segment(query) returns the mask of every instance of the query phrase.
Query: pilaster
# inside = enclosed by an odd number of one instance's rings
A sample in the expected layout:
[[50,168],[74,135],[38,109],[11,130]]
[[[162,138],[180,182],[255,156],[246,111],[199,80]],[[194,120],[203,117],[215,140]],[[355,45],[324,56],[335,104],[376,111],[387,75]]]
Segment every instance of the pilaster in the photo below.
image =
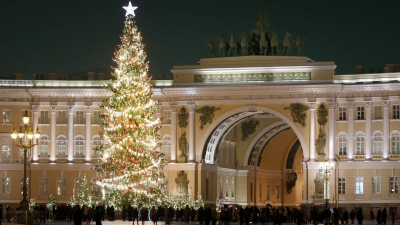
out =
[[91,145],[91,123],[92,125],[91,119],[91,115],[93,110],[92,105],[85,105],[86,120],[85,123],[86,127],[85,128],[85,134],[86,138],[85,145],[85,160],[86,162],[90,162],[91,160],[91,154],[92,150]]
[[50,105],[50,111],[51,115],[50,122],[50,133],[51,131],[50,140],[50,160],[48,160],[52,162],[56,161],[56,119],[57,105]]
[[372,132],[372,122],[371,115],[372,101],[365,101],[366,115],[366,119],[365,117],[366,123],[366,128],[365,147],[366,150],[365,155],[365,159],[369,160],[370,158],[371,160],[372,152],[372,142],[371,138]]
[[194,104],[188,104],[189,112],[189,157],[188,161],[191,162],[195,162],[195,113],[196,105]]
[[[32,113],[33,117],[33,128],[32,126],[33,132],[37,132],[36,131],[38,127],[39,115],[40,106],[38,105],[32,105],[31,108]],[[33,147],[32,152],[32,159],[33,161],[37,161],[39,160],[38,155],[38,147],[37,145]],[[33,144],[38,143],[38,139],[37,141],[35,137],[33,137]]]
[[348,116],[347,114],[348,121],[347,126],[348,124],[348,147],[347,145],[348,153],[348,160],[354,160],[354,108],[355,104],[354,100],[350,100],[347,102]]
[[334,161],[335,149],[335,123],[336,125],[335,118],[335,114],[336,102],[332,100],[328,102],[329,114],[328,113],[329,132],[329,141],[328,160],[330,161]]
[[317,103],[315,102],[309,102],[310,116],[310,139],[309,143],[310,149],[310,161],[314,162],[315,160],[316,162],[316,153],[315,144],[316,124],[316,111]]
[[74,125],[74,117],[75,105],[69,105],[67,106],[68,112],[68,161],[73,161],[74,157],[73,150],[74,145],[73,141],[74,135],[73,137]]
[[177,112],[178,106],[176,103],[172,103],[171,105],[170,103],[171,115],[171,162],[173,163],[177,162]]
[[385,159],[389,159],[389,151],[390,141],[389,134],[390,136],[389,113],[389,108],[390,104],[389,100],[382,100],[383,110],[383,153],[382,158]]

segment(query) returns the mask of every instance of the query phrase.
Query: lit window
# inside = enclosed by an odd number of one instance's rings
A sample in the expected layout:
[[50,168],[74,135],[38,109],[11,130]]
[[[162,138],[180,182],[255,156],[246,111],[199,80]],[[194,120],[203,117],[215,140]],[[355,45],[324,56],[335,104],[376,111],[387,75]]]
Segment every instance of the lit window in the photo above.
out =
[[59,136],[57,139],[58,158],[66,158],[66,152],[67,138],[64,136]]
[[11,137],[9,136],[1,136],[1,158],[11,158]]
[[373,178],[372,176],[373,186],[373,194],[381,194],[381,177],[379,176],[374,176]]
[[94,111],[93,112],[93,123],[95,124],[99,124],[97,123],[101,122],[101,112],[100,110],[96,110]]
[[347,137],[344,135],[340,135],[338,138],[339,155],[342,156],[348,155],[347,154]]
[[356,184],[355,189],[355,194],[363,194],[363,177],[356,177],[355,180]]
[[44,136],[42,135],[39,140],[40,152],[40,158],[46,158],[50,157],[48,156],[49,152],[48,149],[49,151],[49,138],[46,136]]
[[48,111],[40,111],[40,124],[49,124],[49,120]]
[[357,120],[364,120],[364,108],[363,106],[359,106],[358,108],[357,106]]
[[10,195],[11,193],[11,182],[10,178],[6,177],[8,178],[2,178],[2,194],[6,195]]
[[78,136],[75,140],[75,158],[84,158],[84,138],[80,136]]
[[400,137],[399,133],[397,133],[393,135],[392,138],[392,154],[400,154]]
[[73,193],[77,195],[80,191],[81,189],[82,178],[75,178],[74,189]]
[[[24,150],[20,148],[19,147],[20,157],[22,160],[24,157]],[[27,151],[27,159],[29,159],[31,155],[31,151],[29,148]]]
[[57,195],[61,196],[65,196],[66,194],[66,179],[64,178],[58,178],[57,181]]
[[40,195],[48,195],[48,191],[49,193],[48,188],[49,183],[48,180],[50,179],[46,178],[40,178]]
[[58,124],[67,124],[67,115],[65,110],[61,111],[58,111]]
[[393,119],[400,119],[400,109],[399,105],[392,105],[392,109]]
[[364,152],[364,145],[365,141],[363,140],[366,139],[362,136],[357,136],[356,139],[356,155],[362,155],[366,154]]
[[398,177],[396,176],[391,176],[390,179],[390,193],[393,194],[397,194],[398,192]]
[[171,124],[171,111],[169,110],[164,110],[163,113],[163,124]]
[[[29,185],[29,178],[26,178],[26,192],[28,195],[29,191],[28,192]],[[21,178],[21,196],[23,193],[23,178]]]
[[170,158],[171,156],[171,138],[169,136],[165,136],[164,138],[163,136],[162,143],[162,152],[165,156],[163,157],[167,158]]
[[76,111],[76,122],[74,123],[79,124],[84,124],[84,111]]
[[373,140],[374,146],[373,154],[376,155],[382,155],[382,134],[378,132],[375,136],[374,134]]
[[344,106],[340,106],[339,109],[339,120],[341,121],[345,121],[346,119],[346,107]]
[[345,186],[345,178],[338,178],[338,190],[339,194],[345,194],[345,189],[346,191]]
[[374,109],[374,118],[377,119],[382,119],[382,106],[375,106]]
[[[94,136],[92,140],[92,145],[93,143],[92,149],[94,149],[100,147],[102,143],[101,143],[102,141],[100,137],[98,136]],[[93,150],[93,158],[99,158],[98,153],[98,152]]]
[[2,113],[3,117],[3,123],[11,123],[11,110],[9,109],[3,109],[3,115]]

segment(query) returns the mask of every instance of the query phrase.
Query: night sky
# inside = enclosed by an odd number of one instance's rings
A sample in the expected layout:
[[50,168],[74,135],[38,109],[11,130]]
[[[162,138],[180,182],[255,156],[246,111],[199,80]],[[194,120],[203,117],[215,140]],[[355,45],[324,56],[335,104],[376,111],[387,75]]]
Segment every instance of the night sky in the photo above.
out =
[[[361,65],[373,68],[382,68],[386,64],[399,62],[400,12],[400,1],[344,0],[282,0],[278,1],[252,0],[248,1],[238,0],[223,1],[219,0],[169,0],[133,0],[132,5],[140,7],[135,11],[138,28],[141,32],[150,64],[150,74],[156,78],[162,73],[168,79],[173,78],[170,70],[175,65],[193,65],[201,58],[207,57],[205,40],[215,40],[221,32],[229,39],[232,31],[236,33],[236,39],[240,42],[240,35],[243,31],[247,33],[255,29],[254,14],[264,13],[265,2],[269,4],[268,12],[270,23],[268,30],[276,32],[280,43],[287,30],[295,37],[305,38],[305,45],[301,54],[318,61],[334,61],[338,67],[337,74],[354,74],[356,65]],[[128,5],[128,0],[2,0],[0,8],[0,77],[7,77],[19,73],[25,74],[25,78],[31,79],[31,74],[46,74],[53,72],[59,74],[81,74],[90,71],[107,73],[114,64],[112,58],[116,47],[120,42],[119,37],[122,33],[125,11],[122,7]],[[294,55],[293,42],[291,51]]]

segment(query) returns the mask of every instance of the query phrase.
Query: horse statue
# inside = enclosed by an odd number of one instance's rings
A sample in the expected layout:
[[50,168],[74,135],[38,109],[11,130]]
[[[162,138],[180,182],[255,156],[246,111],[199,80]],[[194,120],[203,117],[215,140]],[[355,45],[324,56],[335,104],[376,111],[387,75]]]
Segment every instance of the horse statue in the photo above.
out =
[[219,47],[220,49],[220,53],[221,57],[225,56],[226,58],[228,51],[228,49],[230,49],[229,45],[225,40],[225,36],[224,34],[220,34],[217,39],[217,40],[220,39]]
[[274,32],[272,32],[271,43],[271,49],[272,55],[278,55],[279,48],[279,44],[277,36],[278,35]]
[[292,35],[288,32],[285,33],[287,34],[285,34],[282,46],[282,50],[283,50],[282,54],[284,55],[288,55],[290,54],[291,42],[290,43]]
[[235,35],[232,31],[231,35],[231,39],[229,45],[230,43],[229,56],[232,56],[233,54],[232,50],[233,48],[236,53],[236,56],[239,55],[240,45],[237,41],[236,43],[235,36]]
[[304,47],[305,39],[303,39],[303,43],[300,39],[300,37],[295,38],[297,39],[292,39],[292,40],[296,46],[295,51],[296,55],[300,56],[301,54],[301,48]]
[[248,37],[245,32],[242,32],[241,37],[242,37],[241,46],[241,51],[243,56],[248,55],[250,54],[249,50],[250,46],[248,41]]
[[260,55],[265,54],[263,55],[267,55],[268,49],[267,32],[262,32],[261,35],[260,42],[259,40],[260,50]]
[[214,54],[216,58],[217,56],[215,52],[215,47],[216,41],[207,41],[207,44],[208,56],[210,59],[210,54]]

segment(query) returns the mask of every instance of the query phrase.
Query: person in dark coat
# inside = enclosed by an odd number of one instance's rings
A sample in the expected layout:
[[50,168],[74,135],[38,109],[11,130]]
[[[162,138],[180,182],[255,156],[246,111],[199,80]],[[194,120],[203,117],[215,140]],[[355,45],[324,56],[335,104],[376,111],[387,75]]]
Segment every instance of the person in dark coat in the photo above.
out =
[[203,224],[204,216],[204,211],[203,207],[200,207],[198,210],[198,220],[200,224]]
[[240,223],[239,225],[244,225],[244,212],[243,208],[240,208],[238,215],[239,215]]
[[94,220],[96,223],[96,225],[102,225],[101,221],[102,215],[102,211],[100,206],[96,206],[95,212],[94,215]]
[[386,224],[387,219],[388,215],[385,207],[382,212],[382,221],[384,225]]
[[296,220],[297,225],[301,225],[303,222],[303,214],[300,210],[298,213],[297,211]]
[[136,218],[137,224],[138,225],[140,224],[138,222],[139,218],[139,213],[137,208],[135,207],[133,210],[133,225]]
[[210,222],[212,218],[212,212],[210,207],[209,207],[205,209],[204,216],[205,225],[209,225]]
[[377,218],[376,216],[378,224],[381,224],[382,214],[380,208],[377,213]]
[[358,224],[362,224],[363,220],[363,214],[361,209],[359,209],[356,216],[357,218]]
[[132,221],[133,211],[133,209],[131,205],[129,205],[127,210],[128,214],[128,221]]
[[140,210],[140,216],[141,214],[140,218],[141,216],[142,225],[145,225],[145,221],[147,221],[148,217],[148,210],[144,207],[143,206]]
[[355,213],[353,209],[352,210],[350,213],[351,224],[354,224]]
[[126,210],[125,205],[123,205],[122,210],[122,220],[125,221],[126,217],[126,212],[127,214]]
[[83,213],[79,205],[78,206],[77,204],[76,209],[74,213],[74,225],[81,225],[82,223],[83,217]]

